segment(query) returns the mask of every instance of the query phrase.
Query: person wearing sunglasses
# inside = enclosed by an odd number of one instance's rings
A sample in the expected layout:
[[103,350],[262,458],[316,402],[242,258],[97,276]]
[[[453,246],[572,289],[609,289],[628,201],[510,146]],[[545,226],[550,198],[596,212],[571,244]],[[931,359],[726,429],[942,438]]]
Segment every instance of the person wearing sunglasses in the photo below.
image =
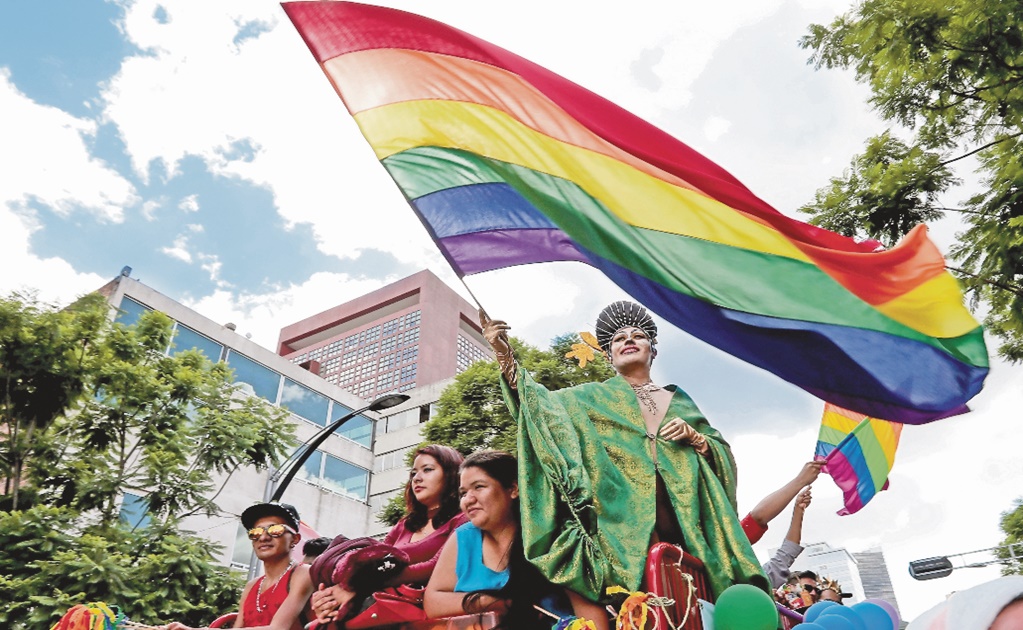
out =
[[[291,556],[292,550],[300,541],[298,512],[292,505],[277,503],[259,503],[244,510],[241,519],[257,557],[263,564],[265,574],[250,581],[243,589],[239,604],[239,612],[234,623],[233,628],[253,628],[259,630],[300,630],[302,626],[301,614],[313,590],[308,565],[295,563]],[[196,630],[177,621],[165,626],[161,630]]]

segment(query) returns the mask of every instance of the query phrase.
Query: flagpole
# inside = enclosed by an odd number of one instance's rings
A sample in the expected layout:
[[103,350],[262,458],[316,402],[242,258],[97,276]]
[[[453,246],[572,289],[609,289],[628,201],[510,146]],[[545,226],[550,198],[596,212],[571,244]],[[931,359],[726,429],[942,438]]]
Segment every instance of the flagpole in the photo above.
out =
[[471,289],[465,281],[464,277],[458,273],[458,270],[453,267],[459,280],[466,289],[470,296],[474,302],[478,310],[486,313],[485,309],[481,306],[480,301],[474,294]]

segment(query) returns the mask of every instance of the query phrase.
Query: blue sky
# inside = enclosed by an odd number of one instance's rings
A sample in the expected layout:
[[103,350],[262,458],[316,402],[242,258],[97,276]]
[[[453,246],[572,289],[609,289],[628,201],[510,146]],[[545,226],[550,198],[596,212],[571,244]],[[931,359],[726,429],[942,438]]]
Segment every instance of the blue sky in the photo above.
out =
[[[277,3],[264,0],[65,0],[7,3],[0,25],[0,284],[0,292],[34,288],[44,299],[63,302],[100,286],[129,264],[134,277],[217,321],[234,321],[258,343],[273,348],[280,327],[426,267],[464,293],[368,147]],[[642,2],[631,12],[616,4],[589,3],[584,13],[567,4],[523,0],[495,21],[492,8],[464,0],[393,1],[388,4],[428,14],[517,52],[581,83],[672,133],[729,169],[765,200],[789,215],[853,157],[866,137],[885,127],[865,105],[866,91],[843,72],[814,72],[796,43],[809,23],[829,20],[847,7],[847,0],[734,0],[728,3]],[[904,610],[916,614],[950,591],[994,575],[980,571],[925,584],[905,578],[905,561],[997,544],[997,519],[1023,486],[1015,423],[1021,403],[1020,368],[997,363],[971,415],[905,431],[890,491],[856,517],[837,518],[838,490],[818,482],[804,537],[860,550],[882,545]],[[664,325],[655,379],[682,385],[733,444],[740,467],[740,510],[787,480],[812,453],[821,402]],[[506,270],[469,278],[468,283],[490,313],[509,321],[517,334],[540,346],[565,331],[588,329],[601,306],[624,295],[599,274],[578,264],[555,264]],[[938,224],[931,235],[945,249],[954,240],[955,224]],[[761,556],[785,534],[780,521],[757,548]]]
[[[138,199],[124,210],[120,221],[101,221],[73,201],[62,209],[30,196],[17,210],[39,221],[29,240],[30,251],[43,258],[61,257],[78,271],[108,277],[126,264],[135,266],[149,283],[178,298],[198,298],[222,287],[245,292],[266,292],[308,279],[315,271],[356,274],[379,279],[415,270],[383,252],[364,252],[346,261],[318,251],[310,224],[288,222],[278,213],[272,190],[266,185],[212,171],[201,156],[185,154],[169,173],[167,164],[156,159],[136,172],[116,122],[103,117],[103,87],[117,74],[125,57],[153,55],[127,39],[117,25],[125,20],[125,7],[112,2],[64,2],[54,3],[13,3],[14,15],[0,26],[0,55],[15,87],[31,100],[96,123],[95,133],[85,139],[89,153],[112,169],[132,187]],[[239,138],[222,149],[223,158],[230,161],[251,162],[257,150],[251,138]],[[265,32],[266,23],[255,20],[240,24],[233,43],[240,44]],[[172,15],[159,5],[151,13],[157,23],[168,24]]]

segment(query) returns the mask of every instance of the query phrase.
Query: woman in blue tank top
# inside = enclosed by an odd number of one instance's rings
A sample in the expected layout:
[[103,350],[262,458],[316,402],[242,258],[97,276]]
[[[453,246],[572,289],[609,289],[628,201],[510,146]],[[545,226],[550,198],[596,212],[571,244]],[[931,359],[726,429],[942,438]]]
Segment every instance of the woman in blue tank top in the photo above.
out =
[[426,589],[424,607],[428,616],[434,618],[495,611],[503,616],[501,627],[522,630],[530,628],[550,628],[551,620],[541,621],[533,606],[554,589],[524,557],[519,529],[517,467],[515,458],[511,454],[495,451],[482,451],[469,456],[462,464],[460,478],[461,508],[470,521],[458,528],[442,550],[436,568]]

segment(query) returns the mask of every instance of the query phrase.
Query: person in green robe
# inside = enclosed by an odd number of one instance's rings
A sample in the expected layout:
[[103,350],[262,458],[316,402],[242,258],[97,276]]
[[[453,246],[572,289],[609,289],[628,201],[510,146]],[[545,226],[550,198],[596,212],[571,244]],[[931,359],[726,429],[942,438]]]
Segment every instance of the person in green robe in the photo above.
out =
[[689,396],[675,385],[657,386],[650,378],[651,363],[657,354],[655,323],[642,305],[624,301],[611,304],[597,317],[596,340],[619,374],[608,381],[549,391],[516,364],[507,338],[508,324],[481,315],[485,336],[496,351],[507,406],[518,422],[519,479],[523,541],[526,557],[553,582],[568,588],[579,615],[579,596],[592,603],[604,599],[607,587],[620,586],[635,592],[640,586],[650,545],[658,541],[676,544],[704,562],[709,583],[715,597],[734,583],[751,583],[767,588],[767,582],[736,514],[736,468],[728,443],[713,429]]

